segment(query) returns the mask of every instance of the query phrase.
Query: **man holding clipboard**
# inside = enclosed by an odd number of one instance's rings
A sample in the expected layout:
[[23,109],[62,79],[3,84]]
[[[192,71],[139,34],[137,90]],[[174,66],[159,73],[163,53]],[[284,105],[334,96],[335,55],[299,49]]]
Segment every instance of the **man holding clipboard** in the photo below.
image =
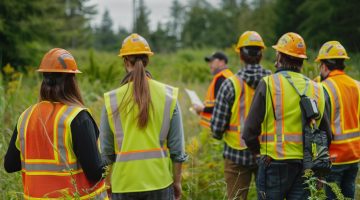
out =
[[210,70],[214,77],[208,88],[204,103],[205,104],[193,104],[193,107],[197,114],[201,116],[200,124],[206,131],[210,133],[210,123],[215,103],[217,92],[218,92],[223,81],[232,76],[234,74],[227,68],[228,58],[224,53],[220,52],[216,52],[210,56],[205,57],[205,61],[209,64]]

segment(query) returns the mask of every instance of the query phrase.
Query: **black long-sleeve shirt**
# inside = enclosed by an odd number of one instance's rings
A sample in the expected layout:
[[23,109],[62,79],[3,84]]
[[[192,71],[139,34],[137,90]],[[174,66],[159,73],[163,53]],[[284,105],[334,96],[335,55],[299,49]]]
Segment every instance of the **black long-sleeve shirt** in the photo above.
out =
[[[259,84],[256,90],[254,95],[252,104],[250,108],[249,113],[246,120],[243,134],[242,138],[243,138],[249,150],[256,154],[260,154],[260,145],[258,137],[261,133],[261,125],[264,119],[266,110],[266,83],[262,80]],[[328,95],[324,89],[325,97],[325,108],[323,116],[318,129],[325,131],[327,133],[328,143],[329,144],[331,143],[332,133],[329,120],[330,112],[330,100]]]
[[[74,119],[71,124],[71,128],[73,145],[73,149],[76,156],[87,178],[91,181],[96,182],[100,180],[104,171],[104,164],[101,158],[97,145],[97,140],[99,136],[99,131],[97,126],[94,120],[91,116],[87,111],[81,111]],[[18,132],[17,133],[17,128],[15,128],[4,160],[4,166],[5,170],[9,173],[18,171],[22,170],[21,169],[20,151],[16,148],[15,144]]]

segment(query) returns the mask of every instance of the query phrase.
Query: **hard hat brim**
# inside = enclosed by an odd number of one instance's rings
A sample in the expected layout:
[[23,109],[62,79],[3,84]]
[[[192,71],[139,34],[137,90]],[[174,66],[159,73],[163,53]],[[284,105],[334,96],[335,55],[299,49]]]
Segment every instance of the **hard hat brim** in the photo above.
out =
[[307,59],[308,58],[307,56],[303,54],[301,55],[302,54],[297,54],[289,52],[278,47],[276,46],[278,45],[274,45],[271,47],[278,51],[287,55],[294,57],[303,59]]
[[315,62],[320,62],[321,60],[332,59],[347,59],[347,60],[351,58],[347,56],[330,56],[328,57],[317,57],[315,60]]
[[262,49],[262,50],[266,49],[266,46],[260,45],[243,45],[241,46],[237,46],[234,50],[236,51],[234,52],[240,53],[240,48],[245,47],[254,46],[263,48]]
[[129,55],[136,55],[145,54],[149,56],[155,55],[154,54],[153,52],[145,51],[138,51],[140,52],[135,52],[121,53],[117,56],[120,56],[121,57]]
[[41,72],[42,73],[46,72],[53,73],[70,73],[77,74],[82,73],[81,71],[77,70],[70,70],[54,69],[38,69],[37,72]]

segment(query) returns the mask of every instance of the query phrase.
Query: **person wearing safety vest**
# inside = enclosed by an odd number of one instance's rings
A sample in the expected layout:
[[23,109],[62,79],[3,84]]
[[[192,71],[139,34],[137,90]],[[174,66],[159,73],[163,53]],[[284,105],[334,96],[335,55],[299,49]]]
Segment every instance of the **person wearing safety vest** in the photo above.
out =
[[265,47],[264,43],[260,35],[254,31],[245,31],[240,37],[235,50],[239,55],[240,59],[245,65],[234,75],[224,81],[217,96],[211,126],[214,138],[221,140],[223,137],[225,142],[224,147],[223,156],[225,160],[225,180],[227,187],[227,193],[228,199],[246,199],[252,176],[256,177],[257,167],[255,160],[255,155],[248,150],[244,142],[241,138],[244,123],[248,114],[255,89],[262,77],[270,75],[271,71],[265,69],[259,64],[262,58],[262,52]]
[[200,120],[200,124],[204,129],[207,133],[210,133],[210,122],[215,104],[216,97],[220,88],[221,84],[228,78],[234,74],[227,68],[228,59],[226,55],[222,52],[216,52],[210,56],[205,57],[204,61],[205,60],[208,64],[210,68],[213,78],[208,88],[204,103],[205,107],[200,106],[198,105],[194,105],[194,110],[199,114],[201,118]]
[[[345,66],[344,61],[349,58],[345,49],[338,41],[329,41],[322,46],[316,59],[316,62],[320,62],[320,74],[322,83],[330,97],[331,105],[331,125],[333,136],[333,140],[330,146],[330,155],[332,158],[332,165],[331,173],[327,178],[327,182],[335,182],[340,187],[341,191],[345,198],[354,199],[356,179],[359,167],[360,153],[360,82],[347,75],[344,71]],[[327,186],[326,191],[328,199],[336,199],[336,197],[333,193]]]
[[328,118],[329,108],[325,92],[321,84],[314,82],[301,73],[303,62],[307,57],[305,43],[302,37],[296,33],[290,32],[283,35],[273,47],[276,51],[276,61],[275,66],[277,69],[275,74],[263,78],[257,87],[249,113],[245,123],[243,138],[246,144],[251,151],[256,154],[260,154],[257,182],[258,199],[269,199],[273,200],[283,199],[300,200],[307,199],[308,193],[305,189],[303,174],[303,143],[302,114],[299,102],[300,98],[299,93],[315,100],[319,111],[320,116],[316,120],[317,127],[327,133],[328,145],[331,141],[331,134],[330,123]]
[[184,135],[180,108],[177,101],[178,89],[154,80],[146,69],[149,62],[149,56],[154,55],[146,40],[139,35],[134,33],[129,36],[123,41],[119,56],[123,59],[127,74],[121,83],[120,87],[104,94],[105,105],[101,119],[101,144],[102,154],[107,163],[111,164],[112,172],[110,176],[112,199],[119,199],[123,200],[132,199],[164,200],[181,198],[181,165],[187,158],[184,148]]
[[97,126],[89,111],[84,105],[78,86],[76,79],[75,74],[80,73],[74,58],[68,51],[58,48],[54,48],[47,52],[43,58],[38,71],[43,74],[43,79],[41,85],[39,102],[29,107],[22,113],[12,136],[8,150],[5,156],[5,160],[4,164],[6,172],[22,171],[23,191],[24,199],[108,199],[105,186],[105,181],[101,178],[104,171],[104,165],[101,159],[97,144],[97,140],[99,133]]

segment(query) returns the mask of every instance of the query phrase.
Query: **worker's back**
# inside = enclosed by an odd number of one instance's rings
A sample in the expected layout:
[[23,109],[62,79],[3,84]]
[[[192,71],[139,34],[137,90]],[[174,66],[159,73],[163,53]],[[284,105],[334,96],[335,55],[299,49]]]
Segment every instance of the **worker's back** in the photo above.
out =
[[117,89],[105,94],[105,104],[109,119],[110,127],[115,136],[115,147],[116,161],[114,162],[112,176],[112,191],[116,193],[136,192],[154,190],[164,188],[170,185],[173,181],[171,173],[171,163],[166,146],[166,140],[170,125],[170,121],[176,105],[178,89],[166,85],[150,79],[148,80],[151,99],[151,103],[149,109],[149,120],[145,128],[139,127],[137,121],[139,114],[139,109],[131,97],[133,89],[133,82],[128,83]]
[[90,182],[85,175],[74,152],[72,143],[71,122],[84,108],[73,106],[69,106],[59,103],[43,101],[27,109],[20,117],[18,123],[18,133],[17,144],[21,153],[23,177],[24,193],[24,198],[41,198],[46,197],[61,198],[65,195],[72,197],[74,193],[79,193],[80,197],[84,198],[102,193],[104,198],[106,197],[104,181],[101,181],[97,184]]
[[332,144],[330,146],[330,154],[333,159],[333,164],[339,164],[354,163],[360,161],[360,89],[360,83],[350,77],[340,70],[335,70],[330,72],[329,77],[322,82],[328,92],[331,102],[331,117],[332,131],[334,136]]
[[[323,90],[320,84],[313,82],[300,73],[290,72],[279,72],[263,79],[267,85],[266,100],[266,115],[262,125],[262,131],[260,139],[261,143],[261,155],[267,155],[276,160],[297,159],[303,159],[302,113],[299,105],[300,97],[297,93],[294,87],[290,84],[289,80],[291,80],[299,92],[305,92],[305,95],[316,100],[318,106],[320,111],[320,116],[317,120],[318,127],[322,118],[325,107],[325,100]],[[285,78],[286,75],[290,78]]]

